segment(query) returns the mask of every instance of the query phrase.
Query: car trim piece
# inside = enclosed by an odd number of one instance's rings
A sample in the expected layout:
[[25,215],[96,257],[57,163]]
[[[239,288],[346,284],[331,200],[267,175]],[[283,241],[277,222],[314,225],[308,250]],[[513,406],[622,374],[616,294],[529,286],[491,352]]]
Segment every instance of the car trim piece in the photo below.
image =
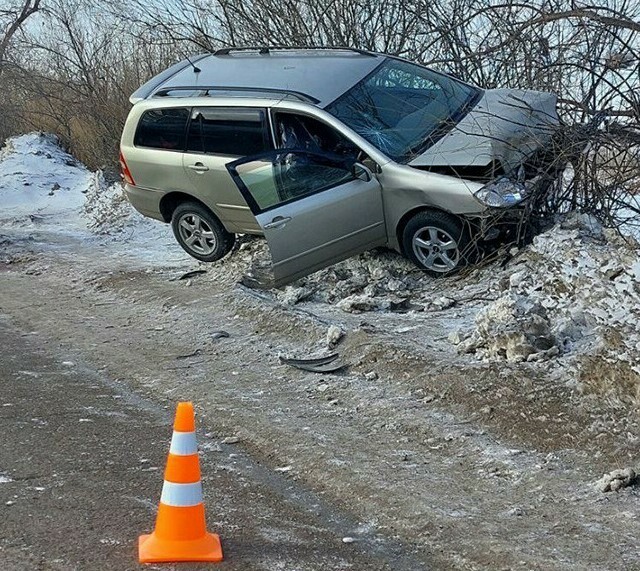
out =
[[244,46],[242,47],[229,47],[216,50],[212,55],[217,56],[224,56],[231,55],[231,52],[252,51],[256,51],[261,55],[270,55],[270,51],[312,51],[316,50],[333,51],[346,51],[355,53],[365,56],[376,57],[378,56],[372,52],[356,48],[341,46],[254,46]]
[[170,97],[166,94],[171,91],[202,91],[206,93],[201,97],[207,97],[209,91],[232,91],[252,93],[270,93],[278,95],[293,95],[305,102],[309,102],[317,105],[320,101],[318,99],[303,92],[292,90],[277,88],[247,87],[229,86],[201,86],[190,86],[168,87],[163,89],[159,89],[152,94],[153,97]]
[[251,209],[247,206],[241,205],[237,205],[222,203],[216,203],[219,208],[222,208],[230,210],[239,210],[246,211]]

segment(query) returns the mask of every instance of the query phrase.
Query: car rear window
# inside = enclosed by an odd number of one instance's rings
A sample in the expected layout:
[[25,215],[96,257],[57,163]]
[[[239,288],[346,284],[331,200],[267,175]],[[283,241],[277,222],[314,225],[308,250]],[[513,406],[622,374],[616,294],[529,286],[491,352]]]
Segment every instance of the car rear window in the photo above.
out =
[[237,156],[247,156],[263,152],[271,149],[266,126],[266,116],[265,111],[260,109],[216,108],[194,108],[189,129],[187,148],[188,152]]
[[190,112],[189,108],[166,108],[146,111],[140,119],[134,139],[134,146],[170,150],[184,151],[186,128]]

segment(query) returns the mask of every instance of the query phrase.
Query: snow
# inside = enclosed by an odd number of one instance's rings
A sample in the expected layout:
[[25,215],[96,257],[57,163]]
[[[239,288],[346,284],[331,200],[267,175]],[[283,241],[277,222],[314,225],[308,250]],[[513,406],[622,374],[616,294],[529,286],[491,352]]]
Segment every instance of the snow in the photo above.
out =
[[9,139],[0,152],[0,195],[2,202],[0,221],[38,222],[50,220],[53,216],[66,218],[66,223],[75,226],[83,226],[82,220],[74,220],[74,215],[85,201],[84,194],[94,182],[95,178],[90,172],[61,149],[54,136],[35,133]]
[[78,239],[93,241],[97,244],[108,244],[111,255],[124,261],[133,259],[143,264],[164,265],[183,265],[190,260],[175,242],[169,226],[139,215],[127,202],[122,184],[107,182],[102,172],[92,172],[61,148],[55,136],[41,133],[30,133],[8,139],[0,152],[0,221],[2,233],[34,237],[43,232],[47,233],[46,240],[53,234],[70,235]]
[[499,297],[481,309],[477,315],[474,328],[458,343],[458,352],[471,353],[481,360],[538,361],[564,357],[567,364],[576,359],[597,357],[610,365],[612,371],[623,366],[628,378],[640,378],[640,274],[640,251],[636,242],[621,237],[612,231],[604,229],[592,218],[574,213],[548,231],[538,236],[516,263],[506,269],[511,272],[510,279],[498,280]]

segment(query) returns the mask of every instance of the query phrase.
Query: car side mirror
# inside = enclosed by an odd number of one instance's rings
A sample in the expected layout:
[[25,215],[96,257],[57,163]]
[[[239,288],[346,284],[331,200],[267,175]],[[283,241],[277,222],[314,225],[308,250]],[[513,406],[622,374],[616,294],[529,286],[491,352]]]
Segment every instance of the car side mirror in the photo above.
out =
[[365,166],[360,163],[355,163],[352,168],[352,170],[354,177],[365,182],[369,182],[372,178],[371,172]]

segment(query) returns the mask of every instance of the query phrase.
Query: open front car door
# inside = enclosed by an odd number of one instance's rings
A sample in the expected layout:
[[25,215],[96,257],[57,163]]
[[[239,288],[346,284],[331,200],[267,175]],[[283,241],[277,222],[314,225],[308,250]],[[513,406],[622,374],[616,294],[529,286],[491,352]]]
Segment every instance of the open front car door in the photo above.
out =
[[228,164],[227,168],[252,211],[267,240],[272,258],[272,282],[259,285],[271,287],[279,287],[296,279],[387,242],[380,184],[367,168],[351,159],[342,156],[317,153],[301,150],[283,149],[241,159]]

